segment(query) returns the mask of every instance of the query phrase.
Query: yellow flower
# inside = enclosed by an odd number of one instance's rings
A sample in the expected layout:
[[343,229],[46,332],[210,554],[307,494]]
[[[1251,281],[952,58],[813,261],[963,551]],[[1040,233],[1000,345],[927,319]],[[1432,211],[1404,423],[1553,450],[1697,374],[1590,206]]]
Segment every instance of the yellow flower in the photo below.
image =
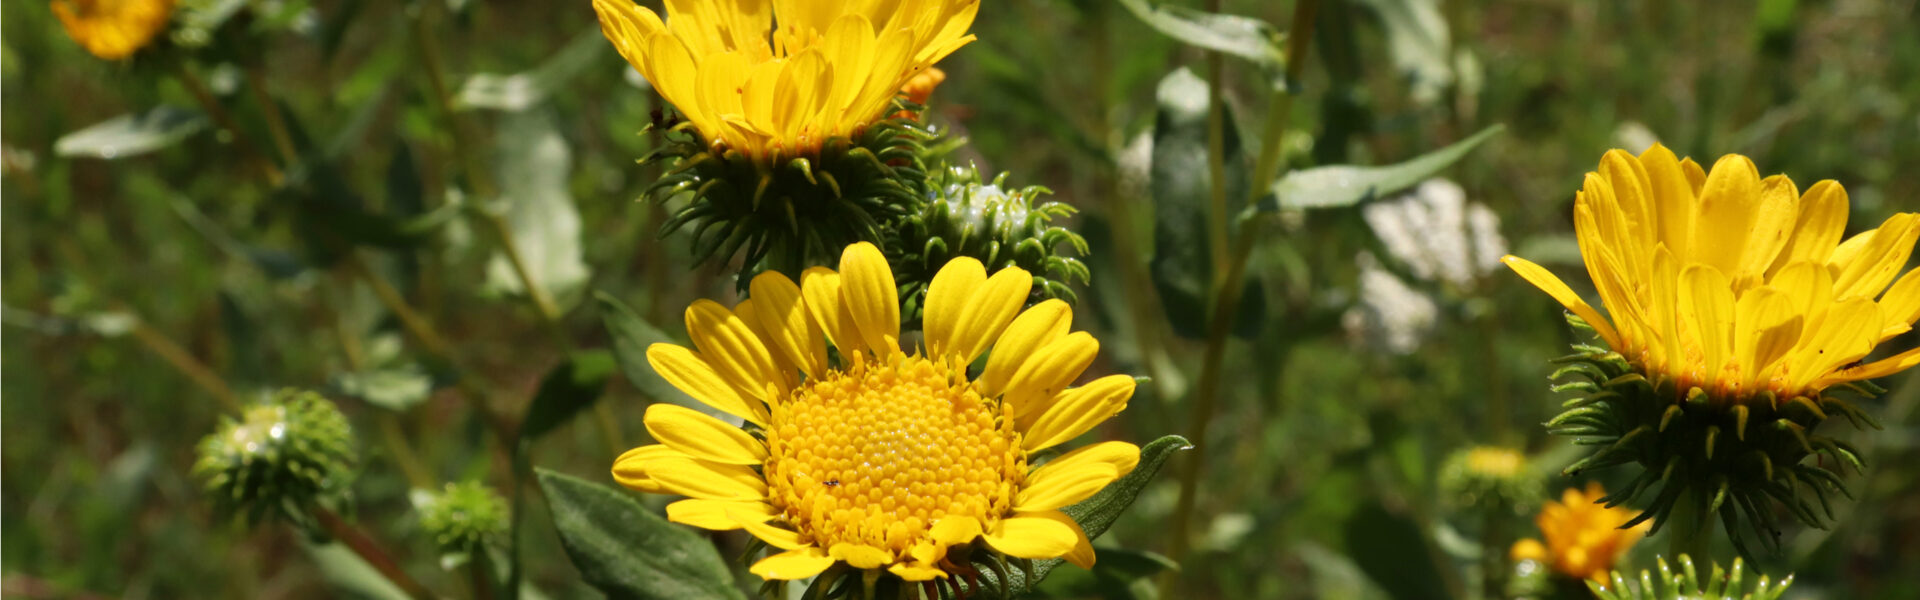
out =
[[1842,240],[1848,214],[1847,194],[1836,181],[1820,181],[1802,193],[1785,174],[1761,178],[1753,162],[1742,155],[1724,155],[1709,172],[1657,144],[1637,157],[1620,150],[1608,151],[1576,197],[1575,222],[1582,255],[1612,321],[1608,321],[1550,272],[1517,256],[1502,259],[1512,268],[1590,324],[1614,351],[1645,370],[1648,378],[1664,377],[1682,397],[1697,387],[1720,404],[1743,404],[1757,396],[1782,401],[1811,396],[1832,385],[1885,376],[1920,364],[1920,348],[1870,363],[1859,364],[1878,344],[1909,330],[1920,314],[1920,269],[1897,278],[1920,237],[1920,215],[1904,212],[1888,219],[1879,227]]
[[1617,561],[1645,535],[1650,525],[1645,523],[1626,529],[1618,528],[1632,518],[1632,512],[1622,507],[1607,508],[1597,503],[1607,494],[1598,482],[1590,482],[1584,492],[1575,488],[1565,489],[1560,502],[1547,501],[1535,520],[1545,540],[1544,550],[1536,540],[1522,540],[1514,545],[1509,555],[1516,560],[1549,560],[1554,571],[1570,577],[1604,582]]
[[708,144],[739,151],[763,167],[817,154],[823,141],[850,137],[882,117],[904,84],[974,38],[966,33],[979,9],[979,0],[852,0],[841,2],[801,0],[667,0],[667,20],[629,0],[593,0],[605,35],[636,70],[690,121]]
[[51,4],[52,11],[61,22],[70,36],[92,54],[102,59],[115,60],[126,58],[149,43],[158,34],[167,28],[175,4],[174,0],[54,0]]
[[[979,261],[964,257],[948,263],[931,282],[925,306],[925,353],[902,351],[897,288],[885,258],[872,244],[858,243],[844,249],[837,272],[820,266],[807,270],[798,286],[779,272],[764,272],[750,283],[751,297],[730,310],[708,299],[695,302],[685,314],[694,349],[667,344],[649,347],[648,360],[670,383],[709,406],[746,422],[741,428],[680,405],[656,404],[643,419],[658,444],[636,448],[618,458],[612,470],[617,481],[638,491],[688,496],[666,508],[670,520],[712,530],[743,529],[781,551],[756,562],[750,571],[770,580],[809,578],[839,561],[866,570],[885,569],[911,582],[944,577],[961,556],[949,560],[947,548],[980,540],[1002,554],[1029,559],[1063,558],[1085,567],[1095,560],[1087,535],[1060,508],[1081,501],[1135,468],[1140,449],[1126,442],[1105,442],[1070,451],[1034,468],[1031,454],[1069,441],[1124,409],[1136,385],[1130,376],[1112,375],[1069,389],[1098,352],[1098,343],[1086,332],[1069,333],[1071,310],[1064,302],[1050,299],[1021,312],[1034,278],[1022,268],[1006,268],[989,277]],[[984,369],[969,374],[968,366],[991,347]]]

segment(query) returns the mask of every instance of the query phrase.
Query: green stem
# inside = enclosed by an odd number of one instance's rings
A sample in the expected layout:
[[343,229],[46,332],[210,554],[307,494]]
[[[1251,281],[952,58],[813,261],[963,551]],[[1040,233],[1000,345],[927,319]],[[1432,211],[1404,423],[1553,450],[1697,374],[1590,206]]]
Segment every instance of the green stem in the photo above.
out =
[[328,534],[359,556],[410,597],[419,600],[426,600],[434,597],[430,591],[407,573],[366,534],[343,520],[329,509],[315,507],[312,514]]
[[152,352],[215,398],[225,410],[235,414],[242,412],[242,404],[221,377],[178,344],[136,316],[130,333]]
[[347,250],[344,261],[349,269],[371,289],[386,308],[400,320],[404,329],[431,354],[454,370],[458,375],[457,383],[466,391],[469,401],[487,422],[503,444],[511,445],[514,439],[512,426],[504,417],[493,410],[486,387],[471,375],[471,371],[461,368],[449,346],[433,327],[413,309],[394,287],[372,270],[356,251]]
[[[1180,473],[1180,494],[1176,507],[1169,558],[1180,564],[1191,545],[1193,514],[1197,500],[1198,484],[1205,469],[1207,434],[1218,400],[1225,350],[1241,302],[1247,265],[1260,218],[1241,218],[1230,261],[1224,261],[1226,269],[1214,290],[1214,299],[1200,376],[1190,408],[1187,438],[1200,447],[1188,454],[1185,467]],[[1318,0],[1299,0],[1295,3],[1288,55],[1287,89],[1279,91],[1271,101],[1258,169],[1263,170],[1250,191],[1250,204],[1264,195],[1268,183],[1278,175],[1280,146],[1291,114],[1292,100],[1305,65]],[[1171,571],[1161,581],[1161,597],[1176,597],[1174,590],[1180,571]],[[1223,148],[1210,144],[1210,163],[1224,163]],[[1215,203],[1214,222],[1225,223],[1224,200]],[[1217,174],[1213,180],[1216,189],[1222,189],[1223,179]],[[1214,92],[1210,101],[1218,103],[1220,94]]]
[[204,83],[191,70],[184,61],[173,61],[171,65],[177,78],[218,127],[226,131],[242,155],[266,176],[270,185],[277,187],[284,181],[284,173],[261,154],[239,127],[231,115],[212,94]]
[[299,162],[298,154],[292,142],[291,136],[278,105],[272,98],[267,88],[264,74],[258,65],[249,65],[245,70],[245,77],[250,91],[259,104],[266,119],[271,139],[284,164],[291,166]]

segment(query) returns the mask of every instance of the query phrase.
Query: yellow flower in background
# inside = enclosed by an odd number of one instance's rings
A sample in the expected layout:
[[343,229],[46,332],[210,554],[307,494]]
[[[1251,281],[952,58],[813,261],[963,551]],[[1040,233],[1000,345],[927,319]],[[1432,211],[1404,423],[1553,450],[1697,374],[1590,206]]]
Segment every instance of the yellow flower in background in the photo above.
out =
[[1565,490],[1559,502],[1548,501],[1535,519],[1545,541],[1544,546],[1535,540],[1528,539],[1517,542],[1510,553],[1514,560],[1538,560],[1548,562],[1554,571],[1566,576],[1603,582],[1620,558],[1645,535],[1651,524],[1643,523],[1628,529],[1618,528],[1632,518],[1633,512],[1621,507],[1607,508],[1597,503],[1607,494],[1598,482],[1590,482],[1584,491],[1574,488]]
[[175,0],[54,0],[51,4],[52,11],[61,22],[69,35],[90,53],[102,59],[116,60],[128,57],[151,42],[153,38],[167,28],[174,8]]
[[[658,343],[647,349],[650,364],[673,385],[711,407],[745,422],[741,428],[687,407],[665,404],[651,406],[643,419],[658,444],[636,448],[619,457],[612,470],[617,481],[637,491],[688,496],[666,508],[670,520],[712,530],[743,529],[781,551],[756,562],[750,571],[770,580],[810,578],[840,561],[862,570],[885,569],[911,582],[944,577],[965,556],[948,557],[948,548],[980,541],[1008,556],[1033,559],[1062,557],[1083,567],[1094,563],[1093,549],[1081,528],[1059,509],[1087,498],[1136,467],[1140,449],[1126,442],[1103,442],[1067,452],[1035,468],[1031,455],[1071,440],[1124,409],[1134,390],[1133,378],[1116,374],[1068,389],[1093,360],[1099,345],[1087,332],[1070,332],[1071,308],[1053,299],[1021,311],[1034,278],[1021,268],[1006,268],[989,277],[981,263],[969,258],[954,259],[935,276],[925,302],[924,351],[902,351],[897,284],[879,249],[861,242],[844,249],[837,272],[820,266],[805,271],[798,286],[779,272],[764,272],[750,283],[751,297],[730,310],[710,300],[696,301],[685,314],[693,348]],[[992,348],[983,370],[970,374],[969,365]]]
[[979,9],[979,0],[854,0],[842,2],[807,0],[667,0],[667,19],[628,0],[593,0],[605,35],[636,70],[689,120],[709,145],[736,150],[763,166],[815,155],[826,139],[851,137],[883,116],[902,87],[943,58],[975,38],[966,33]]
[[1920,314],[1920,269],[1899,275],[1920,237],[1920,215],[1901,212],[1878,227],[1842,240],[1848,215],[1848,195],[1838,183],[1824,180],[1801,192],[1785,174],[1762,178],[1753,162],[1741,154],[1721,157],[1709,172],[1657,144],[1637,157],[1620,150],[1609,151],[1576,197],[1575,221],[1582,257],[1612,319],[1608,321],[1550,272],[1518,256],[1503,259],[1511,268],[1588,322],[1612,349],[1645,370],[1649,379],[1664,376],[1682,397],[1696,386],[1718,402],[1740,404],[1769,392],[1776,401],[1818,396],[1827,386],[1885,376],[1920,364],[1920,348],[1870,363],[1859,363],[1879,344],[1909,330]]

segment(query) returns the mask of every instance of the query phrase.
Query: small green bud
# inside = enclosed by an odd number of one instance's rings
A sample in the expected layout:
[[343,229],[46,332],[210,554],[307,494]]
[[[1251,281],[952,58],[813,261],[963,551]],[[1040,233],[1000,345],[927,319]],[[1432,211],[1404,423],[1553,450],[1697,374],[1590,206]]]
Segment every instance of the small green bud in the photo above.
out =
[[1005,172],[987,182],[975,167],[949,167],[931,175],[927,182],[927,196],[917,212],[904,218],[895,228],[888,249],[903,299],[915,307],[932,277],[952,259],[964,256],[978,259],[990,273],[1008,267],[1019,267],[1034,275],[1033,299],[1058,298],[1073,304],[1077,297],[1068,285],[1077,282],[1084,284],[1089,280],[1089,271],[1082,260],[1062,253],[1067,249],[1083,257],[1089,250],[1083,237],[1053,222],[1076,213],[1072,207],[1058,202],[1037,202],[1038,197],[1051,192],[1041,186],[1009,187]]
[[1642,570],[1637,580],[1630,580],[1618,571],[1612,572],[1606,583],[1588,581],[1587,586],[1598,600],[1774,600],[1780,597],[1792,583],[1794,577],[1790,574],[1776,582],[1762,574],[1751,590],[1746,590],[1742,580],[1745,574],[1743,561],[1736,557],[1731,566],[1725,570],[1718,563],[1711,564],[1711,574],[1703,579],[1689,556],[1681,554],[1678,559],[1680,570],[1676,572],[1664,557],[1658,558],[1658,574]]
[[472,553],[480,550],[490,541],[507,530],[509,523],[509,512],[505,501],[501,496],[479,481],[466,481],[457,483],[448,483],[442,492],[420,492],[415,501],[422,527],[434,540],[442,553]]
[[194,473],[204,479],[218,511],[224,514],[245,514],[253,522],[275,517],[291,517],[298,521],[317,500],[346,492],[357,458],[349,422],[333,403],[313,392],[285,388],[246,410],[239,419],[224,418],[217,431],[200,441]]

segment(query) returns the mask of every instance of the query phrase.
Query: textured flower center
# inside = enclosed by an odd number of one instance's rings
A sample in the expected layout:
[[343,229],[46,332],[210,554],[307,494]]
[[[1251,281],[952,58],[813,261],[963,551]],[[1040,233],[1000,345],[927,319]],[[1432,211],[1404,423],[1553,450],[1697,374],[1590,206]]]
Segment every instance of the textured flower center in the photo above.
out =
[[1013,496],[1026,471],[1026,458],[1016,442],[1012,420],[1001,418],[999,405],[970,390],[964,375],[920,357],[908,357],[885,365],[873,360],[804,384],[775,410],[774,421],[766,433],[770,454],[764,469],[774,503],[793,527],[826,548],[841,543],[864,544],[900,553],[927,537],[932,524],[949,515],[972,516],[988,527],[1011,510]]

